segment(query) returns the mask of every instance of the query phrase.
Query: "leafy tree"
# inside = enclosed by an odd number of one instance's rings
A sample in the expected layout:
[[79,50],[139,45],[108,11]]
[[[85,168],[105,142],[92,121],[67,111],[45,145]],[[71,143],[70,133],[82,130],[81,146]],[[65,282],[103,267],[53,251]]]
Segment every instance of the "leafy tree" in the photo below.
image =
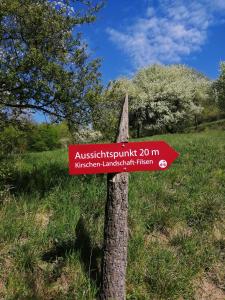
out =
[[225,62],[222,62],[220,65],[220,75],[218,79],[214,84],[214,88],[216,92],[217,99],[219,107],[224,113],[225,111]]
[[127,91],[129,95],[129,105],[130,111],[129,115],[131,131],[136,131],[136,136],[141,136],[143,129],[148,129],[148,133],[171,132],[179,130],[193,121],[197,124],[197,120],[210,96],[211,87],[211,83],[206,77],[194,70],[181,65],[161,66],[163,65],[153,65],[139,71],[133,78],[129,80],[124,78],[111,82],[105,90],[103,94],[102,103],[100,107],[98,119],[97,125],[97,129],[102,131],[106,138],[112,137],[115,132],[121,105],[121,101],[124,97]]
[[27,147],[27,144],[26,135],[23,131],[19,130],[16,126],[9,125],[9,126],[4,128],[4,130],[0,133],[1,151],[2,156],[4,156],[16,153],[21,153],[25,151]]
[[26,148],[27,144],[26,143],[26,137],[24,133],[16,128],[17,127],[10,125],[6,126],[5,127],[6,123],[4,119],[4,128],[1,128],[0,133],[0,203],[6,200],[9,195],[10,187],[8,184],[8,180],[12,175],[14,167],[14,159],[12,159],[12,154],[23,152]]
[[90,122],[90,113],[95,97],[100,91],[99,79],[100,75],[98,71],[99,60],[90,60],[87,50],[87,45],[82,42],[82,37],[80,33],[74,34],[80,25],[93,22],[97,11],[101,8],[101,3],[93,3],[93,1],[77,0],[72,1],[24,0],[1,0],[0,5],[0,102],[1,110],[9,115],[15,112],[19,114],[29,111],[33,112],[38,110],[48,114],[57,119],[66,119],[72,132],[75,126],[80,126],[84,123]]
[[39,124],[41,125],[33,125],[31,130],[29,134],[27,136],[28,145],[28,149],[32,151],[41,151],[52,150],[60,147],[59,140],[56,129],[53,125],[43,124]]
[[131,122],[133,126],[137,128],[139,135],[142,127],[149,129],[153,132],[174,132],[185,126],[189,120],[196,119],[202,110],[201,106],[203,99],[207,97],[210,89],[210,81],[200,73],[199,73],[194,70],[181,65],[173,65],[169,66],[153,65],[153,66],[140,70],[133,79],[133,83],[136,88],[136,96],[131,108],[132,114]]
[[113,141],[116,137],[119,119],[120,114],[124,98],[127,92],[129,93],[129,107],[132,100],[132,98],[135,94],[135,87],[130,80],[124,78],[120,78],[122,79],[112,81],[108,84],[107,88],[104,90],[97,106],[95,106],[93,123],[95,129],[101,131],[105,139]]

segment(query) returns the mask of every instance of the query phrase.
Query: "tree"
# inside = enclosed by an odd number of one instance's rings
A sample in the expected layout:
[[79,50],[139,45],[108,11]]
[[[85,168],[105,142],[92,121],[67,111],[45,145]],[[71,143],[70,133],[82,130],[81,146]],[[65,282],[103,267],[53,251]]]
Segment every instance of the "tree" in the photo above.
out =
[[41,111],[50,115],[56,119],[67,119],[70,129],[75,131],[73,124],[81,125],[90,121],[90,110],[94,102],[94,98],[99,92],[100,88],[99,79],[100,75],[98,71],[99,60],[90,60],[87,50],[87,45],[83,43],[81,34],[75,32],[79,25],[94,22],[97,11],[101,8],[101,3],[94,4],[90,1],[79,0],[75,1],[22,0],[1,0],[0,5],[0,103],[2,110],[9,115],[16,111],[18,114],[29,111]]
[[120,114],[120,108],[124,100],[127,91],[129,95],[129,104],[135,96],[135,87],[132,83],[132,81],[125,78],[122,78],[117,80],[111,81],[103,92],[99,101],[98,105],[95,106],[94,115],[94,128],[102,132],[104,138],[111,141],[115,140],[116,137]]
[[215,81],[214,86],[214,90],[215,88],[218,104],[219,108],[223,111],[225,112],[225,62],[222,62],[220,65],[220,75],[217,81]]
[[129,114],[129,119],[131,132],[139,137],[143,133],[143,129],[147,129],[149,133],[174,132],[179,130],[193,122],[197,125],[199,117],[202,111],[210,97],[211,87],[211,82],[204,76],[200,73],[194,70],[181,65],[173,65],[169,66],[157,65],[152,66],[142,69],[131,79],[122,78],[111,82],[103,93],[102,102],[99,112],[99,115],[95,124],[96,128],[102,131],[106,138],[113,138],[118,120],[118,107],[126,92],[128,92],[130,101]]
[[133,79],[133,83],[136,88],[136,96],[131,108],[132,114],[131,120],[133,127],[136,127],[139,135],[142,127],[149,129],[153,132],[174,132],[186,125],[190,119],[194,119],[200,114],[202,109],[201,104],[203,99],[208,96],[210,85],[210,81],[201,74],[192,69],[186,67],[182,65],[173,65],[169,66],[153,65],[153,66],[140,70]]

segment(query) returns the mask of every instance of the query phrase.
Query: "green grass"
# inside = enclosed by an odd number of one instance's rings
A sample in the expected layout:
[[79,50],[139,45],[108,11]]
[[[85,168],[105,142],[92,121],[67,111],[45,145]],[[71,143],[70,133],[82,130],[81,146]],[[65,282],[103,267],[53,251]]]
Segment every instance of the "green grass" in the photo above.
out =
[[210,130],[224,130],[225,128],[225,119],[220,119],[220,120],[209,122],[205,122],[201,124],[198,125],[196,129],[196,126],[189,127],[185,129],[185,132],[198,132]]
[[[207,278],[224,291],[225,272],[224,268],[225,246],[224,238],[225,234],[225,132],[219,130],[195,133],[158,136],[144,140],[165,140],[181,154],[168,171],[130,173],[129,194],[129,229],[130,233],[127,278],[127,299],[182,299],[194,299],[196,288],[199,278]],[[11,192],[11,197],[0,205],[0,299],[96,299],[99,286],[99,275],[104,218],[104,209],[106,197],[106,175],[76,176],[68,176],[67,153],[64,149],[50,152],[30,153],[17,158],[9,183],[15,187]]]

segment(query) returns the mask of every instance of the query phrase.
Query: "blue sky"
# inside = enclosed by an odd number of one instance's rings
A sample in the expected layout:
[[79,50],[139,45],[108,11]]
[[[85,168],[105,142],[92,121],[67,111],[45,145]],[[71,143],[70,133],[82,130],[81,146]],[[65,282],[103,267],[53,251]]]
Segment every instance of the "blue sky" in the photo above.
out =
[[218,75],[220,61],[225,59],[225,0],[196,0],[192,1],[176,0],[164,0],[160,1],[142,0],[108,0],[105,7],[98,15],[96,23],[89,25],[85,30],[85,37],[89,45],[91,52],[102,59],[102,69],[103,80],[105,84],[111,79],[115,79],[121,76],[130,76],[141,68],[154,63],[170,64],[175,63],[181,63],[195,68],[204,73],[212,79],[215,79]]
[[[105,85],[111,80],[124,76],[130,77],[140,68],[156,63],[167,64],[182,63],[199,70],[212,79],[217,79],[219,72],[219,65],[220,61],[225,60],[225,0],[195,0],[191,1],[179,0],[107,0],[105,7],[98,13],[97,20],[94,24],[86,25],[80,28],[89,46],[89,50],[93,57],[98,57],[102,59],[102,64],[101,69],[103,82]],[[35,119],[39,121],[45,121],[41,114],[37,114]]]

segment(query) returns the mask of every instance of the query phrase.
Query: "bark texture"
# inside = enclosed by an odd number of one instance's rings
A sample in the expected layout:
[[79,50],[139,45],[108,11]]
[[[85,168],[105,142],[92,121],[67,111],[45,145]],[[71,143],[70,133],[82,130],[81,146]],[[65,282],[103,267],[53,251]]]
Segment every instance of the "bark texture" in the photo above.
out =
[[[102,268],[102,276],[101,299],[104,300],[125,300],[126,294],[125,284],[127,260],[128,227],[127,225],[128,205],[128,173],[119,173],[115,174],[109,174],[107,181],[107,200],[105,214],[104,244]],[[126,95],[121,115],[118,134],[117,138],[117,142],[128,142],[128,95]],[[126,146],[121,143],[121,147]]]

